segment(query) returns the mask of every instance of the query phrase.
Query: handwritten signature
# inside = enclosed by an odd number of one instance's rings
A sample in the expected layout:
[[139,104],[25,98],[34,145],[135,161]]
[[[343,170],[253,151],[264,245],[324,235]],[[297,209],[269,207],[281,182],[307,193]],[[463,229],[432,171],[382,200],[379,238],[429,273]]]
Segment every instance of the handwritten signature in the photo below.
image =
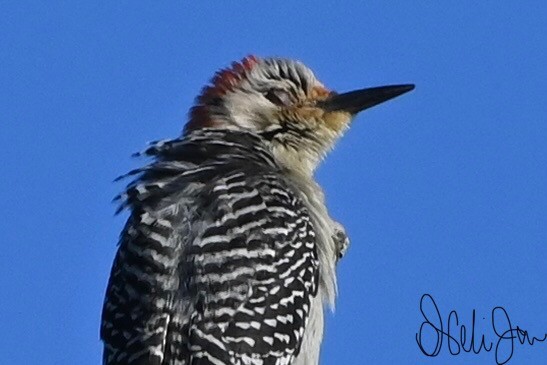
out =
[[[426,356],[433,357],[439,355],[445,338],[446,338],[448,350],[451,355],[457,355],[462,351],[478,354],[483,350],[487,352],[494,350],[496,363],[500,365],[506,364],[513,356],[516,339],[522,345],[526,343],[532,346],[537,342],[544,342],[547,338],[547,333],[542,338],[534,337],[518,326],[513,327],[507,312],[502,306],[495,307],[491,312],[491,322],[492,328],[497,338],[497,342],[488,341],[483,333],[480,337],[480,342],[476,337],[475,329],[476,319],[476,313],[473,308],[470,333],[465,325],[459,323],[458,313],[454,310],[449,312],[447,326],[445,327],[439,310],[431,294],[423,294],[420,300],[420,310],[424,319],[416,336],[416,341],[420,349]],[[434,310],[433,314],[425,312],[424,305],[433,306]],[[435,347],[426,349],[423,342],[433,343]],[[459,326],[459,337],[455,333]],[[433,332],[433,341],[430,340]]]

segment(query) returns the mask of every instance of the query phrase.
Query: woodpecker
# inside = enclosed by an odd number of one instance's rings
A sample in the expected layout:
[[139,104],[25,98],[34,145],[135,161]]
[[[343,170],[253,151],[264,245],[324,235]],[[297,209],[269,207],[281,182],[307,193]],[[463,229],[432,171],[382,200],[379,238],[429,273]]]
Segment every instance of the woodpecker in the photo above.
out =
[[197,98],[181,137],[152,143],[142,154],[151,158],[150,164],[124,175],[133,179],[119,197],[119,210],[128,209],[129,217],[121,235],[105,296],[100,332],[104,344],[103,365],[318,365],[323,331],[323,308],[333,304],[336,293],[336,264],[347,248],[348,240],[343,227],[329,215],[322,190],[314,179],[314,172],[325,155],[348,128],[353,117],[359,112],[412,90],[415,86],[408,84],[369,88],[339,94],[326,88],[305,65],[293,59],[248,57],[217,73]]

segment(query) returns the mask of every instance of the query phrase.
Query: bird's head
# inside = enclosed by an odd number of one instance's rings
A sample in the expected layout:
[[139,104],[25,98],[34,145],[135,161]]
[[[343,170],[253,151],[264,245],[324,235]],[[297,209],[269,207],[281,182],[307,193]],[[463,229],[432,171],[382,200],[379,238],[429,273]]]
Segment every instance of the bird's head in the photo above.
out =
[[270,147],[277,162],[286,169],[302,174],[311,175],[320,161],[349,126],[351,120],[358,112],[388,100],[413,89],[414,85],[395,85],[364,89],[340,94],[328,89],[316,78],[311,70],[298,61],[278,58],[259,58],[250,55],[238,63],[233,63],[230,68],[219,71],[201,93],[190,113],[190,120],[185,129],[185,134],[200,128],[221,128],[252,132],[260,136]]

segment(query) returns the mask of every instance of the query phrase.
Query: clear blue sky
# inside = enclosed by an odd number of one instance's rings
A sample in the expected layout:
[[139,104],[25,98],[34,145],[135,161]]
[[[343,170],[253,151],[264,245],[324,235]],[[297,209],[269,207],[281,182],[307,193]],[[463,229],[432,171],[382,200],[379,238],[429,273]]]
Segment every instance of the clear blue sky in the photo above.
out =
[[[144,2],[4,1],[0,7],[0,150],[3,162],[0,171],[0,325],[0,354],[2,364],[96,364],[100,363],[99,320],[105,286],[125,216],[115,216],[111,198],[123,187],[111,180],[141,163],[128,157],[151,140],[177,136],[196,94],[217,69],[249,53],[297,58],[307,63],[328,86],[340,91],[392,83],[416,83],[416,91],[364,113],[321,167],[317,177],[325,189],[332,214],[346,226],[353,243],[339,267],[339,295],[336,312],[328,317],[322,364],[495,364],[494,353],[450,355],[445,340],[439,355],[430,359],[420,352],[415,337],[423,320],[418,307],[421,295],[431,293],[445,321],[453,308],[470,331],[471,311],[477,309],[476,337],[496,341],[490,322],[491,310],[502,305],[513,323],[540,337],[547,331],[547,39],[547,4],[542,1],[467,1],[449,2],[416,1],[396,2],[375,1],[241,2]],[[539,364],[547,358],[547,342],[532,346],[516,345],[510,364]],[[425,345],[432,351],[434,339],[431,331],[424,334]]]

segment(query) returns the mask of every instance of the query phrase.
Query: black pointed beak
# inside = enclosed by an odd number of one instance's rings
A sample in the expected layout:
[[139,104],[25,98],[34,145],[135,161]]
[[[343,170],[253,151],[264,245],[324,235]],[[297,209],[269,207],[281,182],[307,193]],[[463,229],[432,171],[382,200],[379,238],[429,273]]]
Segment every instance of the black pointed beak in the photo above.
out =
[[328,112],[339,111],[344,111],[351,114],[355,114],[401,95],[414,89],[414,84],[405,84],[403,85],[393,85],[369,88],[338,94],[333,93],[330,97],[317,104]]

